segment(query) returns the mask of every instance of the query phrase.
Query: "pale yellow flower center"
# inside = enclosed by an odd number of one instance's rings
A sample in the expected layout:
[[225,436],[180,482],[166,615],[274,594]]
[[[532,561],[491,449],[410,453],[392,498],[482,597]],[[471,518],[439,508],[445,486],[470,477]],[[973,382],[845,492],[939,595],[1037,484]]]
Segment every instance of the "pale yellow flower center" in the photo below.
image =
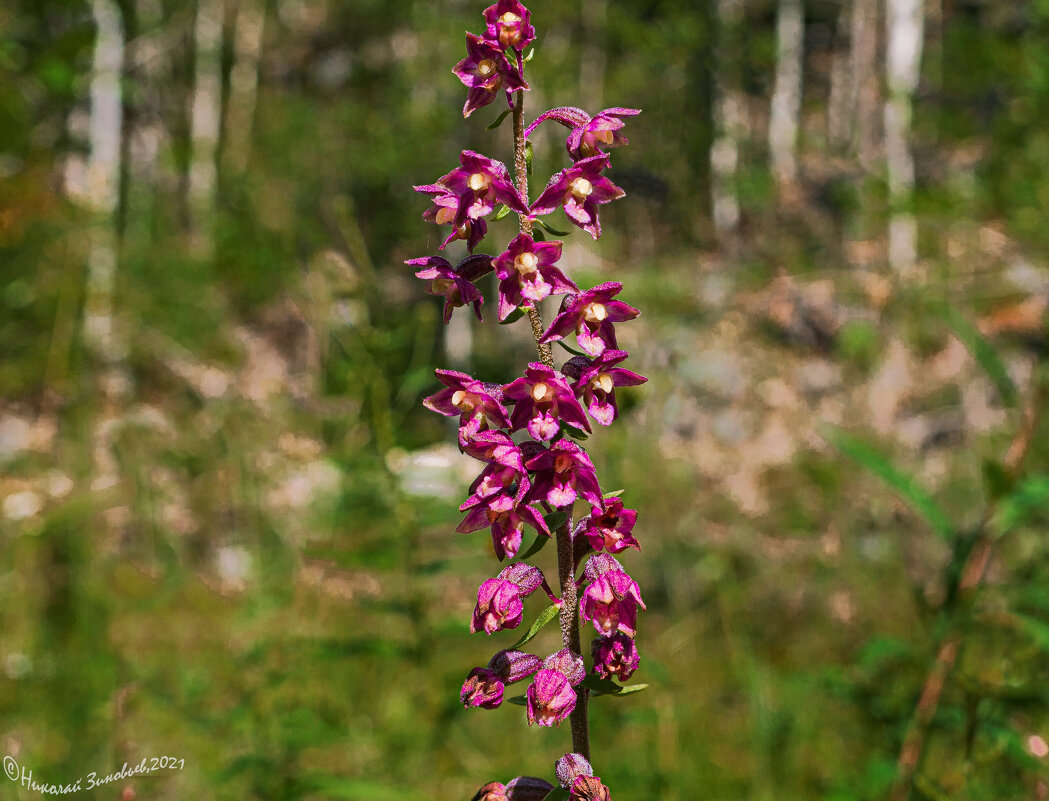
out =
[[478,63],[477,70],[479,75],[483,77],[487,77],[493,74],[497,68],[496,63],[490,59],[484,59]]
[[476,191],[481,191],[487,189],[491,182],[490,178],[484,173],[473,173],[468,180],[468,185],[471,190]]
[[521,17],[512,12],[507,12],[499,18],[498,23],[502,26],[511,26],[521,21]]
[[541,402],[549,398],[553,393],[549,385],[543,382],[538,382],[532,386],[531,394],[533,399],[538,402]]
[[463,411],[471,411],[475,406],[473,399],[468,393],[462,390],[457,390],[453,395],[451,400],[453,405]]
[[612,392],[614,386],[612,376],[608,373],[600,373],[592,380],[592,386],[596,389],[600,389],[607,394]]
[[608,315],[606,307],[602,303],[595,302],[587,305],[584,310],[583,317],[587,322],[598,323],[606,319]]
[[519,255],[515,258],[514,265],[520,274],[531,274],[537,272],[538,262],[538,258],[533,252],[526,252]]
[[571,468],[573,461],[569,455],[561,453],[556,457],[554,466],[557,473],[562,473],[567,471]]
[[571,194],[579,200],[583,200],[593,192],[593,186],[590,181],[582,177],[578,177],[571,182],[570,186]]

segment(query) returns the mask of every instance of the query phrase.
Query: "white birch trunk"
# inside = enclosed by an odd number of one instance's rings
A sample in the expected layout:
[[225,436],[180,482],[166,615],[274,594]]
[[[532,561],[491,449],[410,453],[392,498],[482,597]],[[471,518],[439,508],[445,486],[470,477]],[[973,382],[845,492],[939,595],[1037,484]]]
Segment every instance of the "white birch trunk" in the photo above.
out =
[[251,151],[252,131],[258,92],[258,78],[265,24],[265,8],[261,0],[239,0],[236,7],[235,34],[235,58],[230,77],[230,95],[227,108],[225,154],[226,163],[234,174],[242,173],[248,165]]
[[897,275],[904,277],[913,275],[917,259],[917,223],[911,211],[900,211],[911,202],[915,180],[913,155],[910,146],[912,99],[919,81],[924,28],[924,10],[922,0],[886,0],[886,80],[887,96],[884,109],[886,160],[890,208],[888,252],[890,266]]
[[89,235],[84,324],[85,345],[104,363],[112,364],[123,358],[125,348],[121,345],[114,323],[114,289],[117,257],[116,248],[115,214],[119,197],[121,142],[123,111],[120,83],[124,57],[124,38],[119,8],[113,0],[92,0],[92,13],[97,30],[93,58],[90,89],[90,113],[88,127],[88,159],[79,196],[83,203],[100,217],[100,224],[90,227]]
[[215,205],[216,169],[216,154],[220,130],[222,77],[221,72],[221,54],[223,15],[223,0],[199,0],[194,31],[195,49],[195,83],[191,101],[191,144],[192,152],[188,182],[190,209],[191,245],[199,256],[208,257],[213,252],[212,219]]
[[745,136],[747,125],[744,105],[737,76],[725,69],[724,65],[729,59],[729,50],[725,42],[727,31],[735,31],[741,23],[744,8],[742,0],[717,0],[717,13],[721,39],[716,50],[714,119],[716,135],[711,147],[711,183],[713,218],[718,233],[724,237],[733,234],[739,225],[740,211],[735,185],[739,156],[739,142]]
[[775,83],[771,104],[769,131],[769,145],[771,165],[774,176],[781,185],[794,183],[797,178],[797,165],[796,150],[801,109],[803,69],[804,12],[802,0],[780,0],[777,27],[777,61]]

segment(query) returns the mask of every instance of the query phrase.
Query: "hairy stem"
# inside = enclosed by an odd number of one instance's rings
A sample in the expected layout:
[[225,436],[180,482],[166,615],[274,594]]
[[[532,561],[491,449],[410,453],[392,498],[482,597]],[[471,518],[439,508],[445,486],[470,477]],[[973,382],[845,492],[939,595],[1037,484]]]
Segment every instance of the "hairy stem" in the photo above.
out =
[[[518,92],[513,110],[513,126],[515,150],[515,165],[517,189],[524,201],[528,203],[528,174],[525,150],[523,107],[523,92]],[[540,362],[552,368],[553,364],[551,345],[539,343],[544,328],[541,314],[536,304],[527,311]],[[531,237],[534,225],[527,215],[519,215],[520,231]]]
[[[896,778],[889,795],[889,801],[907,801],[925,750],[930,725],[934,717],[950,674],[958,658],[963,636],[956,630],[951,630],[941,641],[937,648],[936,655],[924,681],[921,693],[905,735],[897,761]],[[990,526],[994,511],[993,507],[986,512],[980,527],[978,537],[964,564],[958,586],[958,598],[966,598],[982,582],[993,552],[994,538]],[[1024,419],[1003,460],[1003,465],[1008,474],[1014,477],[1019,475],[1023,461],[1034,438],[1041,412],[1042,390],[1036,387],[1024,412]]]
[[[560,625],[564,647],[577,656],[581,656],[581,642],[578,609],[578,591],[575,581],[574,549],[571,536],[572,526],[571,509],[568,518],[555,532],[557,546],[559,579],[561,595]],[[514,156],[517,188],[524,202],[528,204],[528,174],[524,133],[523,92],[518,92],[513,110]],[[581,687],[577,689],[576,705],[570,717],[573,751],[582,755],[589,760],[590,756],[587,704],[589,691]],[[544,326],[538,306],[534,304],[527,312],[540,362],[550,367],[554,365],[551,347],[540,343]],[[520,231],[531,236],[534,225],[527,215],[519,215]]]

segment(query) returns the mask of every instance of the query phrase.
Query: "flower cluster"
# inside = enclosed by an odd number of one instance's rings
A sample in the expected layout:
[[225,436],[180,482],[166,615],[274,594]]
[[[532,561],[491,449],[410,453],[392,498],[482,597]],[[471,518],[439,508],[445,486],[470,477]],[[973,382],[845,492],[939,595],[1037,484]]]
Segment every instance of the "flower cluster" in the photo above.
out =
[[[592,433],[592,423],[608,427],[619,417],[616,388],[639,386],[646,378],[621,366],[630,355],[617,344],[616,326],[637,318],[639,310],[618,298],[624,285],[617,281],[582,290],[561,268],[563,242],[546,240],[542,230],[553,230],[541,218],[562,208],[570,221],[596,239],[601,235],[600,207],[625,195],[605,174],[610,164],[609,150],[628,143],[621,130],[638,109],[610,108],[591,116],[574,106],[550,109],[525,128],[522,115],[528,47],[536,38],[530,11],[517,0],[500,0],[484,11],[484,31],[466,35],[467,54],[453,70],[467,88],[464,117],[490,104],[501,91],[514,114],[516,182],[504,164],[474,151],[462,151],[458,166],[433,183],[414,187],[432,200],[423,219],[451,227],[439,250],[463,240],[468,254],[456,264],[438,255],[408,260],[430,294],[443,298],[446,324],[456,308],[469,306],[480,320],[485,296],[477,282],[494,271],[497,279],[497,316],[502,323],[528,313],[540,358],[507,384],[489,382],[458,371],[436,370],[442,387],[423,402],[428,409],[458,421],[458,447],[483,464],[461,507],[460,533],[489,531],[496,559],[509,562],[496,576],[480,583],[469,629],[489,636],[522,625],[525,599],[541,587],[554,605],[516,645],[497,651],[484,667],[473,667],[462,686],[459,699],[466,708],[495,709],[503,704],[506,685],[531,680],[522,698],[528,725],[557,726],[593,693],[608,692],[611,679],[628,680],[640,662],[635,642],[638,609],[645,609],[638,586],[613,555],[641,547],[633,533],[638,515],[614,493],[603,494],[592,458],[580,443]],[[534,203],[528,200],[526,163],[527,137],[547,119],[569,128],[565,147],[573,163],[553,176]],[[557,762],[556,773],[562,789],[577,801],[607,801],[610,796],[583,753],[569,753]],[[556,788],[545,780],[520,776],[506,785],[495,781],[479,789],[474,801],[541,800]],[[558,540],[560,599],[539,568],[515,559],[522,551],[526,528],[535,533],[526,555],[536,554],[551,537]],[[518,650],[557,612],[562,618],[563,647],[545,658]],[[495,222],[515,212],[521,228],[512,239],[484,254],[478,252]],[[591,643],[589,676],[579,640],[579,621],[592,623],[598,635]],[[541,302],[562,295],[558,311],[545,330],[540,319]],[[569,352],[559,369],[551,355],[555,343]]]

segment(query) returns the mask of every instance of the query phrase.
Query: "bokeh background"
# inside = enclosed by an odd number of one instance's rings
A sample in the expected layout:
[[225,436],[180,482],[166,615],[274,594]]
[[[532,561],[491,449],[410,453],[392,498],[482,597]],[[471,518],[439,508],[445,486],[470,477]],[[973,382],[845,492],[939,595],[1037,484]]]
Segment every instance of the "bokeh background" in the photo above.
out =
[[[77,798],[465,800],[485,781],[551,774],[569,731],[527,729],[521,707],[464,712],[457,691],[469,668],[487,661],[494,641],[466,632],[476,586],[497,570],[483,535],[455,535],[456,508],[477,464],[457,452],[448,422],[421,408],[439,365],[506,382],[532,357],[526,326],[476,325],[459,313],[448,329],[403,260],[436,252],[439,231],[419,218],[427,202],[410,189],[448,172],[464,147],[511,159],[510,126],[487,132],[498,105],[462,120],[463,88],[450,72],[485,4],[452,0],[4,0],[0,23],[0,745],[38,780],[60,784],[157,755],[185,758],[185,768],[81,793]],[[623,418],[590,441],[602,483],[640,511],[641,554],[626,557],[649,602],[638,633],[647,692],[592,703],[594,763],[617,799],[884,799],[924,680],[945,631],[964,637],[929,730],[912,798],[1046,799],[1049,657],[1048,436],[1038,423],[1018,480],[1002,466],[1044,368],[1049,275],[1049,3],[1044,0],[533,0],[538,38],[526,116],[553,105],[643,107],[609,173],[630,195],[602,212],[607,234],[598,242],[573,229],[563,263],[580,285],[618,279],[643,316],[620,331],[648,385],[622,394]],[[535,136],[535,184],[564,165],[563,130],[550,124]],[[995,537],[987,579],[976,593],[955,591],[971,544]],[[0,799],[35,795],[0,777]],[[510,219],[492,226],[496,239],[512,236]],[[553,627],[534,646],[556,649]]]

